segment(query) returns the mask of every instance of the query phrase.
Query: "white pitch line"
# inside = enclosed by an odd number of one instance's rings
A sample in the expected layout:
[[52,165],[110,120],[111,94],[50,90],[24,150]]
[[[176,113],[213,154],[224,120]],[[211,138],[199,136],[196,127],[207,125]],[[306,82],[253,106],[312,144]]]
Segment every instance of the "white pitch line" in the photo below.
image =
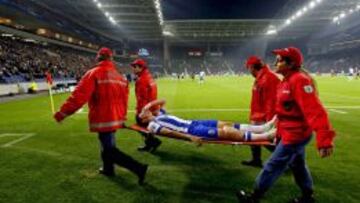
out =
[[30,133],[24,134],[26,133],[22,134],[25,135],[25,136],[18,139],[12,141],[5,144],[1,145],[2,148],[10,147],[13,146],[13,145],[23,141],[30,138],[35,135],[34,133]]
[[47,150],[43,150],[32,148],[23,147],[17,146],[15,146],[11,148],[13,149],[17,149],[24,150],[24,151],[37,153],[49,156],[63,160],[66,159],[64,160],[81,161],[91,161],[92,159],[85,158],[77,156],[66,155],[58,152]]
[[214,108],[212,109],[172,109],[167,111],[172,112],[234,112],[232,111],[241,112],[248,112],[249,110],[250,109],[234,108]]
[[326,106],[326,108],[330,108],[329,109],[331,108],[340,109],[360,109],[360,106]]
[[325,92],[321,92],[321,94],[327,95],[332,97],[343,98],[353,100],[360,100],[360,97],[349,96],[345,95],[334,94]]
[[347,112],[334,109],[329,109],[329,111],[341,114],[347,114]]
[[[251,110],[247,109],[243,109],[239,108],[240,109],[230,108],[219,109],[217,108],[211,108],[209,109],[169,109],[171,110],[167,109],[166,111],[171,112],[190,112],[235,112],[247,112]],[[76,114],[85,114],[89,113],[84,111],[83,112],[79,112]],[[135,113],[135,111],[133,110],[129,110],[128,113]]]
[[15,146],[11,148],[25,150],[30,152],[34,152],[42,154],[47,154],[45,155],[51,156],[64,157],[64,155],[60,153],[46,150],[42,150],[33,148],[21,147]]
[[9,137],[22,136],[25,134],[23,133],[2,133],[4,134],[0,134],[0,138],[3,137]]

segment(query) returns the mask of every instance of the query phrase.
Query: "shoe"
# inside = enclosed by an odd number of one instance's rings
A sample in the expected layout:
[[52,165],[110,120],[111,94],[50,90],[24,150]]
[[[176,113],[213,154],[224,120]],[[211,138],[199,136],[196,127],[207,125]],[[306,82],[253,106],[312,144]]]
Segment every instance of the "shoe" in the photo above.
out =
[[150,146],[145,144],[144,146],[139,146],[137,149],[138,151],[143,152],[148,152],[153,148]]
[[155,152],[157,148],[161,145],[162,142],[159,139],[152,136],[148,136],[150,137],[146,137],[145,141],[145,145],[140,147],[138,147],[138,151],[146,152],[150,152],[151,153]]
[[104,170],[103,166],[102,168],[101,166],[98,171],[99,173],[100,174],[101,174],[108,177],[114,177],[115,176],[115,172],[114,171]]
[[103,164],[101,168],[99,168],[99,174],[105,175],[106,176],[111,177],[115,176],[115,170],[113,162],[111,158],[111,151],[110,151],[107,149],[105,149],[105,150],[101,152],[101,157]]
[[249,160],[251,161],[242,161],[241,163],[244,165],[258,168],[262,168],[263,167],[262,162],[263,161],[258,160],[260,161],[253,160]]
[[144,185],[144,182],[146,174],[148,169],[148,165],[143,165],[143,167],[138,175],[138,184],[140,185]]
[[128,155],[122,152],[117,148],[114,148],[112,149],[113,153],[113,159],[114,163],[127,169],[133,173],[138,177],[138,181],[139,185],[143,185],[144,183],[145,177],[148,167],[148,165],[147,164],[143,164],[137,161]]
[[154,153],[157,149],[162,143],[160,139],[154,137],[151,142],[152,149],[150,149],[149,153],[150,151],[150,153]]
[[277,129],[275,128],[272,129],[268,131],[269,132],[263,133],[267,135],[269,141],[275,143],[276,143],[276,141]]
[[294,199],[289,202],[291,203],[314,203],[315,201],[315,199],[313,195],[309,196],[302,196]]
[[240,190],[236,192],[236,195],[239,203],[258,203],[260,202],[259,198],[256,198],[252,193],[248,193],[243,190]]
[[277,119],[277,116],[275,116],[272,118],[273,119],[264,124],[264,132],[268,131],[274,128],[275,127],[275,123]]

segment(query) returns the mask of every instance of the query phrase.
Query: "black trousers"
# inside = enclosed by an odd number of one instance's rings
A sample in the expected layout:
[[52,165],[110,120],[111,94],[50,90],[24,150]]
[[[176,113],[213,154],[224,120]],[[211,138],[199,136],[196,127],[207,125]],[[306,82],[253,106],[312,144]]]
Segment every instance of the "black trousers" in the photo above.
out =
[[114,164],[121,166],[125,168],[138,175],[140,174],[144,166],[144,165],[134,159],[128,155],[122,152],[116,147],[115,132],[100,132],[98,136],[100,142],[101,148],[101,158],[103,162],[103,168],[105,171],[112,172],[114,171]]
[[[143,133],[139,132],[145,139],[145,146],[151,146],[156,142],[160,142],[160,140],[153,135],[151,134]],[[148,124],[149,123],[146,123],[142,122],[140,118],[137,115],[136,117],[136,123],[140,126],[146,128]]]
[[[252,160],[257,161],[261,161],[261,146],[251,146]],[[273,152],[275,150],[275,146],[264,146],[265,148],[271,152]]]

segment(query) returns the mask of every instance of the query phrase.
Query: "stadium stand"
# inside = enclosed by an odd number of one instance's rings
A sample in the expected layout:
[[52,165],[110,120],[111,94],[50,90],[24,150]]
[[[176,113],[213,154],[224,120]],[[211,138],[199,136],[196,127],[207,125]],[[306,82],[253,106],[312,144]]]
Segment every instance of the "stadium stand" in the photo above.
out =
[[81,76],[87,68],[89,68],[93,60],[89,53],[83,52],[68,48],[52,45],[48,45],[35,42],[27,42],[23,39],[15,37],[0,37],[0,83],[14,83],[32,81],[32,80],[39,81],[44,81],[45,71],[49,70],[55,79],[75,79]]

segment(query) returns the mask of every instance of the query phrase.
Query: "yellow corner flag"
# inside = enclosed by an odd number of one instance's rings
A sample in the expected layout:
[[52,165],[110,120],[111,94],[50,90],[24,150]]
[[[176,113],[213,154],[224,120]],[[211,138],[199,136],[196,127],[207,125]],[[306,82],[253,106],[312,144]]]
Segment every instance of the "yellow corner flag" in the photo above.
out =
[[53,114],[55,114],[55,110],[53,98],[52,91],[52,86],[49,82],[48,85],[48,87],[50,100],[51,108]]

